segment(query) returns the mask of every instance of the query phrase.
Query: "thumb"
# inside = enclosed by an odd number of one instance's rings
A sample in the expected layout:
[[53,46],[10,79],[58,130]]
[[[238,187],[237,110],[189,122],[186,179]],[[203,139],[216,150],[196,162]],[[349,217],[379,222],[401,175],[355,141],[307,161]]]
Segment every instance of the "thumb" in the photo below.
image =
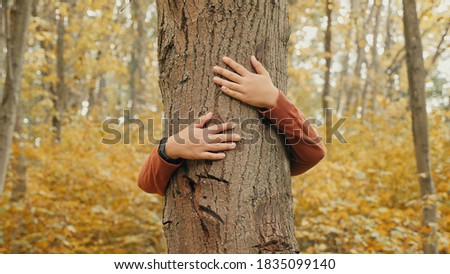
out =
[[195,127],[197,128],[201,128],[205,126],[206,123],[210,120],[211,120],[212,116],[212,112],[210,112],[206,114],[198,118],[198,119],[195,123]]
[[264,67],[256,58],[256,57],[252,55],[251,58],[251,62],[257,73],[260,74],[267,75],[268,73],[266,69]]

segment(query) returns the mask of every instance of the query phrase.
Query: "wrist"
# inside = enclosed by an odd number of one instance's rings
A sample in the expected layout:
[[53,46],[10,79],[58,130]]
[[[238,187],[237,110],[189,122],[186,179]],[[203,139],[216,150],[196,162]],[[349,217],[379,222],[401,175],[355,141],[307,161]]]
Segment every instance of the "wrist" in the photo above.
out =
[[167,141],[165,145],[165,154],[170,158],[176,160],[180,158],[182,158],[178,155],[177,151],[178,151],[176,142],[174,136],[171,136],[167,138]]
[[264,107],[268,109],[271,109],[275,107],[277,103],[278,100],[279,92],[278,88],[274,87],[273,88],[271,94],[271,95],[268,99],[265,106]]

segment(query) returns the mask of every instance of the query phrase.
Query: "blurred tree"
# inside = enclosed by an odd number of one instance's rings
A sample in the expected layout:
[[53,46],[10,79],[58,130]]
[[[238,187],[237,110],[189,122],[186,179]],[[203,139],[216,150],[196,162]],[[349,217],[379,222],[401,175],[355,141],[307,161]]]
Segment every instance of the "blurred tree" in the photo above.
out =
[[435,198],[433,196],[435,193],[435,187],[432,179],[429,155],[428,124],[426,108],[425,81],[426,75],[423,56],[422,42],[417,14],[416,0],[403,0],[405,44],[406,52],[407,68],[409,84],[410,104],[412,119],[412,125],[417,171],[420,184],[420,191],[424,203],[423,208],[422,226],[426,229],[423,230],[423,249],[424,253],[437,253],[437,248],[436,230],[437,226],[437,210]]
[[[371,77],[370,81],[372,84],[371,98],[371,102],[370,107],[373,112],[376,108],[376,98],[378,94],[384,94],[380,90],[381,86],[378,79],[380,76],[380,60],[378,51],[379,49],[379,38],[380,34],[379,31],[381,19],[381,12],[383,5],[381,0],[375,0],[374,6],[375,10],[375,16],[373,26],[373,30],[372,37],[373,37],[371,50],[372,56],[372,60],[370,68],[371,70]],[[364,96],[362,104],[362,113],[365,109],[365,103],[366,99]]]
[[56,64],[57,80],[56,89],[53,89],[53,102],[54,108],[52,122],[53,129],[55,133],[55,141],[60,143],[61,139],[61,135],[63,115],[65,109],[67,98],[67,90],[65,78],[66,71],[66,64],[64,59],[65,45],[64,38],[66,31],[65,23],[67,10],[67,6],[64,5],[66,1],[60,1],[60,6],[55,9],[56,21],[57,28],[56,55]]
[[326,12],[327,24],[324,41],[325,49],[325,55],[326,65],[324,85],[323,92],[323,97],[322,102],[323,100],[324,117],[326,116],[325,113],[330,106],[331,97],[330,96],[330,80],[331,72],[332,52],[331,45],[332,35],[331,31],[332,25],[332,18],[333,0],[326,0],[325,5]]
[[3,95],[0,104],[0,192],[0,196],[3,192],[4,185],[11,149],[13,136],[20,99],[20,88],[22,77],[22,70],[24,57],[24,53],[26,46],[26,39],[31,8],[31,1],[25,0],[17,0],[13,2],[12,7],[8,9],[7,0],[3,0],[2,3],[3,12],[4,12],[6,43],[7,50],[6,57],[6,78]]
[[144,92],[145,84],[145,76],[144,69],[146,49],[146,42],[147,42],[145,30],[145,17],[147,9],[146,1],[138,0],[134,0],[131,4],[131,10],[134,21],[134,39],[131,53],[130,72],[130,103],[131,107],[130,109],[131,115],[135,115],[137,106],[143,104],[142,99],[142,95]]

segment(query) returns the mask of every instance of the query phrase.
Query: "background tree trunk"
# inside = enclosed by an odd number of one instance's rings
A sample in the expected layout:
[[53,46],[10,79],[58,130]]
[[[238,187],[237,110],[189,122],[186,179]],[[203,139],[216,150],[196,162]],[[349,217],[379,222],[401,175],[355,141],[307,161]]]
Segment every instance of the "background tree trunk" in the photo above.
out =
[[[174,175],[167,190],[163,220],[169,253],[289,253],[298,252],[294,231],[292,193],[287,150],[280,138],[273,129],[269,130],[266,122],[262,122],[256,109],[245,105],[222,94],[212,80],[213,76],[212,67],[217,64],[225,65],[220,61],[224,55],[229,56],[251,69],[250,56],[255,55],[268,69],[276,86],[285,92],[287,85],[287,43],[290,35],[287,14],[287,1],[260,1],[254,2],[203,0],[181,2],[157,0],[159,32],[158,50],[160,75],[160,84],[166,116],[171,118],[166,134],[173,134],[202,114],[212,110],[217,123],[239,118],[252,119],[253,124],[242,123],[236,132],[240,134],[243,127],[253,128],[253,136],[243,135],[248,139],[240,142],[234,151],[229,152],[225,160],[216,162],[206,161],[187,161]],[[266,141],[269,137],[273,140],[272,144]],[[189,118],[187,122],[180,118]]]
[[146,45],[145,18],[145,14],[148,7],[144,4],[142,0],[134,0],[131,4],[132,11],[135,31],[134,36],[134,44],[132,49],[130,67],[130,96],[131,106],[130,111],[133,116],[136,112],[138,105],[141,105],[142,101],[141,95],[144,93],[145,85],[145,80],[144,67],[145,63]]
[[[6,56],[6,77],[5,86],[0,108],[0,195],[2,194],[11,150],[12,140],[15,125],[20,94],[20,87],[22,76],[23,58],[26,42],[26,37],[28,26],[28,22],[30,14],[31,1],[23,0],[16,0],[8,15],[11,15],[6,18],[6,35],[7,41],[6,45],[8,50]],[[7,10],[7,1],[3,0],[3,8]]]
[[326,0],[325,4],[326,6],[327,27],[325,33],[325,37],[324,41],[325,47],[325,58],[326,64],[325,79],[322,102],[324,118],[326,115],[326,111],[330,106],[329,102],[331,101],[330,94],[330,85],[331,65],[332,57],[331,46],[332,32],[331,34],[332,20],[332,16],[333,0]]
[[[351,85],[347,92],[347,97],[344,109],[344,113],[345,112],[349,111],[353,113],[357,111],[358,103],[358,97],[360,96],[361,86],[361,79],[362,67],[366,60],[366,54],[364,48],[366,44],[366,38],[365,31],[363,28],[367,19],[361,14],[365,14],[365,9],[361,6],[365,3],[360,3],[363,1],[355,0],[351,0],[351,16],[354,20],[355,36],[356,52],[357,58],[354,69],[354,75],[352,78]],[[354,106],[354,109],[351,108]]]
[[[373,33],[372,57],[372,62],[371,66],[372,72],[372,83],[371,106],[370,106],[372,111],[376,111],[376,102],[377,104],[376,96],[379,94],[384,94],[380,89],[381,87],[378,80],[380,76],[380,66],[378,48],[379,29],[381,12],[383,5],[381,1],[375,1],[376,8],[376,12]],[[364,111],[364,104],[363,109]]]
[[424,253],[437,253],[437,237],[436,233],[437,221],[437,213],[436,202],[432,199],[427,199],[436,192],[431,175],[429,156],[428,126],[426,109],[425,88],[425,79],[426,75],[425,71],[422,46],[421,38],[415,0],[403,0],[405,44],[410,98],[410,105],[412,117],[412,124],[417,170],[419,179],[421,194],[424,201],[422,226],[432,228],[425,230],[431,232],[422,234],[423,238],[423,249]]
[[14,181],[13,188],[11,194],[11,202],[23,202],[26,193],[27,187],[27,171],[25,151],[25,142],[23,136],[23,119],[22,110],[23,108],[22,103],[18,110],[15,128],[16,137],[13,138],[18,145],[17,152],[17,156],[14,163],[12,165],[16,173],[16,177]]
[[65,16],[60,12],[57,18],[57,32],[56,55],[56,60],[57,76],[58,80],[57,82],[56,93],[53,99],[54,108],[54,113],[52,119],[52,123],[55,134],[55,142],[61,142],[62,126],[63,115],[65,108],[65,103],[67,95],[65,80],[65,64],[64,55],[65,45],[64,41],[65,29]]

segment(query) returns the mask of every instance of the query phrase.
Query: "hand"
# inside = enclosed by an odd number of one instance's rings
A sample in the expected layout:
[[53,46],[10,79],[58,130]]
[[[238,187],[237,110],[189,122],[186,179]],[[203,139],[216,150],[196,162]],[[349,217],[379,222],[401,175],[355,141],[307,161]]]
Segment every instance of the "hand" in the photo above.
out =
[[236,72],[233,72],[218,66],[214,66],[213,71],[227,78],[228,80],[223,79],[219,77],[214,77],[213,80],[216,84],[221,85],[221,90],[226,94],[249,105],[260,108],[271,108],[275,106],[278,98],[279,92],[272,82],[271,78],[268,72],[260,62],[253,56],[251,58],[251,62],[257,73],[257,75],[249,71],[240,64],[228,57],[223,57],[223,62],[232,68]]
[[222,132],[235,128],[236,125],[232,123],[225,123],[216,125],[212,125],[207,128],[204,128],[207,122],[211,120],[212,116],[212,112],[207,114],[202,116],[195,122],[176,134],[169,137],[166,144],[165,151],[166,155],[172,159],[176,159],[180,158],[194,160],[219,160],[224,159],[226,155],[223,151],[232,150],[237,146],[235,142],[240,140],[240,135]]

